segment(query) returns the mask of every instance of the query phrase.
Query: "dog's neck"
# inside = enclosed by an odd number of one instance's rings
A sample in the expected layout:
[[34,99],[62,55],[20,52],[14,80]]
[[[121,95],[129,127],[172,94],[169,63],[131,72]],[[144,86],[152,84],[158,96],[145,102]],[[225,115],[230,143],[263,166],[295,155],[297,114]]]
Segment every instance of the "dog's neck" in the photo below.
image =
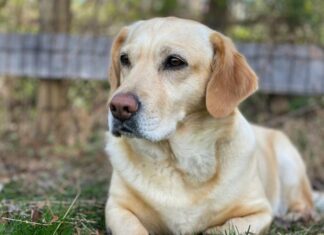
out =
[[[189,179],[193,179],[198,183],[205,182],[214,177],[216,172],[220,171],[220,162],[224,162],[224,158],[227,161],[237,157],[237,153],[233,153],[228,150],[235,149],[239,149],[240,155],[247,155],[254,145],[254,138],[249,135],[253,135],[250,130],[250,126],[237,109],[232,114],[224,118],[219,119],[215,119],[206,112],[201,112],[190,115],[179,124],[175,133],[166,140],[158,142],[152,142],[141,139],[124,139],[129,143],[131,148],[143,161],[158,162],[162,163],[166,162],[184,174]],[[244,135],[247,142],[243,143],[236,140],[241,139]]]

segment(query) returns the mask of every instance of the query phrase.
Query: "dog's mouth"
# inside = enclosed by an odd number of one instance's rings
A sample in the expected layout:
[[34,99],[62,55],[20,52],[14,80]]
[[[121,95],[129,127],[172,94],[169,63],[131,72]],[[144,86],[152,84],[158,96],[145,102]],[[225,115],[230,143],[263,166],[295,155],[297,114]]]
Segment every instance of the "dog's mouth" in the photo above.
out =
[[130,137],[134,137],[135,135],[134,136],[134,131],[127,127],[120,127],[122,128],[114,129],[112,132],[114,136],[119,137],[122,135],[124,135]]
[[135,127],[132,127],[126,123],[116,122],[114,122],[112,130],[112,134],[117,137],[119,137],[123,135],[127,137],[139,137],[138,133]]

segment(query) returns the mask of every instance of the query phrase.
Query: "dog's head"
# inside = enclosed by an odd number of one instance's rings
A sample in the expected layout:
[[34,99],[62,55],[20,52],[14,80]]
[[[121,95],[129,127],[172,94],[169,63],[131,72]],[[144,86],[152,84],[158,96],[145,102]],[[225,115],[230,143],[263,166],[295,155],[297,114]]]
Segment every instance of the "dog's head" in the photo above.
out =
[[222,118],[231,114],[241,101],[257,90],[257,77],[244,58],[236,49],[230,39],[218,33],[199,23],[171,17],[173,18],[159,18],[138,22],[128,27],[123,28],[116,38],[112,46],[109,79],[111,89],[109,101],[109,129],[116,136],[123,135],[157,141],[165,139],[175,131],[178,123],[182,121],[189,115],[193,113],[206,110],[215,118]]

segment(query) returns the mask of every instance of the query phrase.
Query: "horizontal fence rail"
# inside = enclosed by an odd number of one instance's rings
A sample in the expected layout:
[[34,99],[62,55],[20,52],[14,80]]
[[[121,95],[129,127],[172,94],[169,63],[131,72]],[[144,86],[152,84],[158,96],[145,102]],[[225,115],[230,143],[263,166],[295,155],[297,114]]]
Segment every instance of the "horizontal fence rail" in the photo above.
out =
[[259,77],[260,83],[260,90],[267,93],[286,94],[317,95],[324,94],[324,50],[318,46],[312,45],[275,44],[247,43],[237,43],[238,48],[247,58],[249,63]]
[[97,80],[102,80],[107,79],[108,58],[111,42],[110,38],[100,37],[74,36],[61,34],[57,35],[45,34],[0,34],[0,74],[5,75],[18,76],[33,77],[41,79],[74,79]]
[[[21,77],[29,77],[41,79],[73,79],[96,80],[106,80],[109,61],[109,54],[112,38],[101,37],[79,36],[59,34],[0,34],[0,75],[5,75]],[[314,45],[273,44],[255,43],[236,43],[240,52],[246,56],[250,65],[256,72],[260,79],[260,90],[267,93],[284,94],[291,94],[314,95],[324,94],[324,52],[322,48]]]

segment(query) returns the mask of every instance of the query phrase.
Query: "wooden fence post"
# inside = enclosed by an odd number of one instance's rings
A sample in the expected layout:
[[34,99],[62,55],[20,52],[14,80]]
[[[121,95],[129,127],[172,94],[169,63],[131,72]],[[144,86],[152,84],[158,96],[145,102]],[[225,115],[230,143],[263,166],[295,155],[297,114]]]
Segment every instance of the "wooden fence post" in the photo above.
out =
[[[68,85],[67,81],[50,78],[46,79],[39,80],[37,103],[37,134],[43,141],[47,141],[50,133],[54,138],[54,141],[64,143],[67,141],[67,130],[63,127],[71,120],[67,120],[67,115],[69,103],[67,97]],[[70,4],[70,0],[57,0],[53,1],[45,0],[39,0],[40,24],[40,31],[44,33],[65,33],[69,32],[71,19]]]

